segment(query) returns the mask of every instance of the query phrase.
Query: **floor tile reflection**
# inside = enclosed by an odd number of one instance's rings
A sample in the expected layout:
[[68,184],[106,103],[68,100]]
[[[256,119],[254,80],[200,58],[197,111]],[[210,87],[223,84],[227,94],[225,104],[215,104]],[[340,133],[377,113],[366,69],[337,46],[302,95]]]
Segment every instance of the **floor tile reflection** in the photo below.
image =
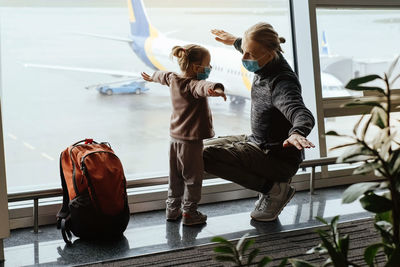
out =
[[41,233],[35,235],[28,229],[12,231],[11,237],[5,240],[5,255],[6,259],[5,266],[60,266],[99,262],[110,260],[121,259],[146,254],[194,246],[209,243],[213,236],[222,236],[229,239],[240,238],[243,234],[248,233],[252,236],[282,231],[287,231],[320,225],[319,221],[314,218],[318,216],[328,219],[340,213],[342,221],[370,217],[369,213],[365,212],[357,202],[347,205],[341,204],[341,194],[346,187],[335,188],[318,190],[316,195],[310,196],[307,191],[297,193],[276,221],[267,223],[250,220],[250,212],[254,207],[255,199],[249,199],[225,202],[200,206],[201,211],[208,215],[207,224],[193,227],[183,226],[180,220],[173,222],[165,222],[165,211],[159,211],[136,214],[132,216],[130,223],[122,239],[111,242],[88,242],[76,239],[71,247],[65,245],[58,230],[53,226],[41,227]]

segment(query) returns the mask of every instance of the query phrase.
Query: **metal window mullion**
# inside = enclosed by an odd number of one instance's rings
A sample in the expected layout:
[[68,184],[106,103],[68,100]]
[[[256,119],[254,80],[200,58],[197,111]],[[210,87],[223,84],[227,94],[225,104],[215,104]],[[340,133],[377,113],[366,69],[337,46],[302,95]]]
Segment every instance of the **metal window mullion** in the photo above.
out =
[[[326,141],[324,136],[325,130],[324,118],[322,100],[322,93],[320,77],[320,69],[317,32],[315,6],[312,1],[306,0],[290,0],[291,15],[292,25],[294,25],[292,30],[295,41],[293,44],[297,55],[298,71],[300,82],[304,91],[309,90],[313,90],[314,98],[308,105],[310,109],[316,116],[316,133],[314,129],[310,136],[312,141],[317,140],[318,143],[316,144],[319,148],[319,157],[326,157],[327,155]],[[305,102],[311,100],[305,99]]]

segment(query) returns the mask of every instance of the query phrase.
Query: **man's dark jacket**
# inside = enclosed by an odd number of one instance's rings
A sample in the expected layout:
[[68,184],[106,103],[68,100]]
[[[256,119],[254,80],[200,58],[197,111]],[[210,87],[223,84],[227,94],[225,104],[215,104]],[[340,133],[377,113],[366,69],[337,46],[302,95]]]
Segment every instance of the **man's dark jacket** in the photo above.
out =
[[[248,139],[257,144],[261,149],[270,151],[276,156],[300,162],[304,159],[304,153],[294,147],[286,148],[282,147],[283,141],[287,139],[291,134],[295,132],[305,137],[309,134],[314,126],[315,121],[313,116],[309,109],[305,107],[301,93],[301,86],[297,77],[281,53],[278,52],[278,57],[268,63],[255,73],[251,91],[251,125],[252,133]],[[242,39],[238,37],[233,46],[242,53],[241,45]]]

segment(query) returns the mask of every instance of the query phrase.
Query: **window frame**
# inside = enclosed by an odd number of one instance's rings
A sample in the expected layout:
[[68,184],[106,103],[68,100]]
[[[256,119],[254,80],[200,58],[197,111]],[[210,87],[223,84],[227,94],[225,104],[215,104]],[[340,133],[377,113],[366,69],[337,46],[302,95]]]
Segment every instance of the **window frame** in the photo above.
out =
[[[294,68],[298,75],[303,88],[313,89],[315,99],[309,99],[307,104],[316,116],[316,126],[310,136],[311,140],[315,140],[319,148],[319,157],[327,157],[326,141],[324,137],[325,129],[325,118],[330,117],[361,114],[361,110],[339,108],[343,103],[348,102],[350,97],[323,99],[320,75],[319,48],[318,43],[316,13],[316,9],[321,7],[326,8],[400,8],[400,2],[396,0],[287,0],[291,28]],[[203,198],[201,203],[207,203],[252,197],[256,196],[256,192],[248,190],[230,182],[205,185]],[[150,189],[146,192],[129,192],[129,202],[133,212],[140,212],[164,208],[167,189],[165,185],[154,189]],[[347,177],[352,174],[352,169],[329,170],[326,166],[316,173],[316,188],[326,187],[377,179],[372,176],[352,176],[350,181]],[[15,207],[10,209],[10,218],[2,215],[2,219],[10,219],[11,229],[32,226],[32,207]],[[55,223],[54,213],[61,205],[52,203],[41,206],[40,219],[41,224]],[[309,173],[299,173],[294,177],[292,182],[298,190],[309,189]],[[0,103],[0,176],[4,177],[5,184],[4,144],[1,114],[1,100]],[[160,179],[165,180],[169,176],[160,176],[158,177],[148,177],[138,182],[143,188],[149,186],[157,187]],[[6,186],[0,183],[0,190],[7,190]],[[298,58],[300,53],[302,57]]]

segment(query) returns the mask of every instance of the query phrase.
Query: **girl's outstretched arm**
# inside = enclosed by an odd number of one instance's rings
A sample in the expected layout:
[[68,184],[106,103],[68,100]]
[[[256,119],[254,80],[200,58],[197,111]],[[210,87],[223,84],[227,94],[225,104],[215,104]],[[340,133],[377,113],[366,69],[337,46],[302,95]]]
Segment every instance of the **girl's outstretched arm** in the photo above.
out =
[[160,71],[155,71],[151,77],[149,78],[153,81],[151,82],[155,82],[160,83],[160,84],[169,86],[170,84],[170,77],[173,73],[174,72]]
[[154,81],[151,77],[151,76],[144,72],[141,72],[141,75],[144,80],[150,82],[154,82]]
[[208,95],[213,97],[217,97],[220,96],[224,98],[224,100],[225,102],[227,98],[223,90],[224,89],[218,88],[214,88],[216,89],[208,89]]

